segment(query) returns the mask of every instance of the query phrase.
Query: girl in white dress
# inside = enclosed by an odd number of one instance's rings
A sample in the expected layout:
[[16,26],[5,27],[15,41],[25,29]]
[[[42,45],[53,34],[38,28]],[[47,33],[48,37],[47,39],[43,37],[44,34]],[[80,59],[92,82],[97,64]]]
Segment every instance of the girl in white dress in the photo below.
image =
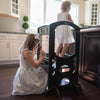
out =
[[12,94],[15,95],[23,95],[36,94],[40,94],[44,92],[47,86],[48,78],[48,73],[46,69],[42,67],[40,67],[40,65],[44,58],[45,54],[43,50],[40,51],[41,56],[40,57],[38,61],[35,61],[33,57],[33,52],[36,46],[39,41],[37,37],[33,34],[29,34],[26,39],[21,49],[20,58],[20,65],[17,71],[13,81],[13,89]]
[[[75,42],[73,35],[73,33],[71,29],[68,25],[61,25],[57,27],[55,35],[56,39],[59,44],[58,48],[57,49],[56,55],[59,56],[59,54],[61,50],[62,46],[63,48],[60,56],[63,57],[64,57],[64,56],[69,45],[71,43]],[[57,20],[60,21],[68,21],[73,23],[73,21],[69,13],[70,8],[71,4],[69,1],[64,1],[61,6],[61,8],[62,12],[57,15]]]

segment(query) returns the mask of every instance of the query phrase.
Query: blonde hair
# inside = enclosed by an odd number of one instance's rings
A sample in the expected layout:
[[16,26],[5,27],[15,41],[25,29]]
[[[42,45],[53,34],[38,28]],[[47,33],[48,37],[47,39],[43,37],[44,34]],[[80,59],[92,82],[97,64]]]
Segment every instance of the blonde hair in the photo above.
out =
[[34,42],[38,39],[35,39],[35,36],[37,35],[33,34],[29,34],[26,38],[20,49],[20,53],[23,49],[28,48],[28,50],[33,50],[34,46],[35,48],[36,43]]
[[61,10],[65,12],[69,10],[68,8],[70,8],[71,4],[71,2],[69,1],[64,1],[61,6]]

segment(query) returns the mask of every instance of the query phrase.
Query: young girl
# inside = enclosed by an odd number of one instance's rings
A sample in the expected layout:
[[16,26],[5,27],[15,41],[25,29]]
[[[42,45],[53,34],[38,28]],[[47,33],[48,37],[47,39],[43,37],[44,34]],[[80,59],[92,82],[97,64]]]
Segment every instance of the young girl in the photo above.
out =
[[[55,33],[56,37],[56,38],[58,41],[59,45],[57,49],[56,55],[59,56],[59,54],[61,50],[62,46],[63,48],[60,56],[63,57],[64,57],[64,56],[69,45],[71,43],[75,41],[73,35],[72,31],[69,26],[65,25],[61,25],[57,27],[56,34]],[[68,1],[64,1],[61,6],[61,8],[62,12],[58,14],[57,19],[59,21],[68,21],[73,23],[73,21],[69,13],[70,7],[71,7],[71,3]]]
[[44,92],[46,87],[47,87],[48,75],[47,71],[42,67],[40,67],[40,65],[44,58],[45,54],[43,50],[40,51],[41,56],[40,57],[38,61],[36,62],[33,57],[33,52],[39,41],[37,37],[33,34],[29,34],[26,39],[21,49],[20,60],[20,65],[16,73],[13,83],[13,89],[12,94],[15,95],[23,95],[36,94],[40,94]]

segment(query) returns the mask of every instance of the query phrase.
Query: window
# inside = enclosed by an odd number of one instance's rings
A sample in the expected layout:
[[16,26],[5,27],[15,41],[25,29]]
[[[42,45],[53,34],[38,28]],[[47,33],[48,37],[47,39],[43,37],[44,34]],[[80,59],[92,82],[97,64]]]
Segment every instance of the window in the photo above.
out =
[[18,5],[19,1],[17,0],[12,0],[12,13],[18,15],[19,13],[19,3]]
[[61,4],[62,2],[55,0],[48,0],[46,4],[46,24],[49,24],[53,22],[57,21],[57,15],[60,11]]
[[92,4],[91,7],[92,5],[91,18],[91,25],[97,25],[98,23],[98,4]]
[[[62,0],[30,0],[30,29],[32,29],[37,30],[37,26],[38,27],[45,24],[49,24],[53,22],[57,21],[57,13],[61,12],[60,11]],[[76,5],[72,5],[71,8],[70,13],[75,24],[78,24],[78,6]]]
[[73,21],[74,21],[74,23],[78,25],[78,9],[79,9],[78,5],[72,5],[71,8],[70,12],[69,12],[71,16]]
[[43,15],[44,11],[44,0],[30,0],[30,29],[35,29],[39,26],[43,25],[43,21],[44,13]]

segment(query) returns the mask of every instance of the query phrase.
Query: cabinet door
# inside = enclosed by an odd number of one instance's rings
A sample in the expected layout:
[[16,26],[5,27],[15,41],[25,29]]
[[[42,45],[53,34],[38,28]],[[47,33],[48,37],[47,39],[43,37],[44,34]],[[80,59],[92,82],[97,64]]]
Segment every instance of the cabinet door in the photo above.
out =
[[20,50],[20,48],[24,40],[10,40],[10,60],[19,60]]
[[91,25],[98,25],[99,23],[99,3],[95,3],[95,2],[91,4],[91,19],[90,17],[91,21]]
[[9,60],[9,40],[0,40],[0,61],[4,61]]
[[95,1],[90,2],[92,1],[87,1],[85,7],[85,24],[88,25],[99,25],[99,21],[100,17],[99,12],[100,14],[99,8],[100,10],[100,2],[97,1],[99,0],[95,0]]
[[11,15],[16,16],[14,17],[19,17],[19,0],[11,0]]

